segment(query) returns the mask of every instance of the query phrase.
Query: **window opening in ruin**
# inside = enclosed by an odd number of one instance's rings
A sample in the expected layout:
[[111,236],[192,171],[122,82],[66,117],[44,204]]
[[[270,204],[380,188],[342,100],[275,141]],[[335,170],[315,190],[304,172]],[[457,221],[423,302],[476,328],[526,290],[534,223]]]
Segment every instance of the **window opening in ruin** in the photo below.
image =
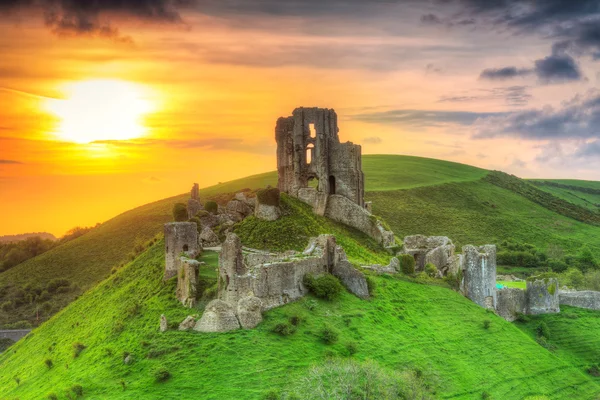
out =
[[309,126],[310,137],[312,138],[316,138],[316,134],[315,125],[314,123],[310,123]]
[[329,190],[330,194],[335,195],[336,193],[336,181],[334,176],[330,176],[329,179]]
[[310,143],[307,147],[306,152],[306,164],[309,165],[313,162],[312,161],[314,150],[314,146],[311,144]]
[[312,177],[308,179],[308,187],[309,187],[313,188],[318,189],[319,182],[318,178],[314,177]]
[[183,251],[186,252],[190,249],[189,248],[187,244],[186,243],[183,247]]

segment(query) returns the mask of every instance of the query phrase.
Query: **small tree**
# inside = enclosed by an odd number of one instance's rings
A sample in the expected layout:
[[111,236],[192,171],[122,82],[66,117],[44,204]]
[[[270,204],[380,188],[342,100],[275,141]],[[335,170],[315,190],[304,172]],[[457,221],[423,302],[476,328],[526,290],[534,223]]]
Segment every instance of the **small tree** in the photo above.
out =
[[400,259],[400,264],[402,273],[406,275],[413,275],[415,272],[415,261],[414,257],[408,254],[403,254]]
[[188,218],[187,207],[184,203],[176,203],[173,207],[173,215],[174,221],[178,222],[182,222],[187,221]]
[[424,270],[427,275],[432,278],[434,278],[437,276],[438,270],[436,266],[432,263],[427,263]]
[[214,201],[207,201],[204,207],[206,211],[212,214],[217,214],[218,210],[218,204]]
[[578,253],[576,259],[579,269],[584,272],[591,269],[598,269],[598,264],[595,259],[593,254],[588,246],[583,246]]
[[315,277],[311,274],[306,274],[303,279],[304,285],[317,297],[329,300],[333,300],[339,296],[343,288],[341,284],[337,278],[330,274],[325,274]]

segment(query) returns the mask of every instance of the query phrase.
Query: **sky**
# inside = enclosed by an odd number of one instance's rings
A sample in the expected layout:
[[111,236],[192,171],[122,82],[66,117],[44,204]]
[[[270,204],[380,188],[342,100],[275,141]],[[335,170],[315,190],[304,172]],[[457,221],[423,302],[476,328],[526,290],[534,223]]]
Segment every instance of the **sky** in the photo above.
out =
[[277,117],[290,115],[297,106],[333,108],[337,112],[341,139],[361,144],[364,154],[403,154],[443,159],[504,171],[526,178],[567,178],[600,180],[600,45],[600,2],[584,0],[431,0],[427,1],[205,0],[0,0],[0,235],[45,230],[59,236],[74,226],[92,226],[133,207],[185,192],[197,181],[201,187],[276,169],[274,130]]

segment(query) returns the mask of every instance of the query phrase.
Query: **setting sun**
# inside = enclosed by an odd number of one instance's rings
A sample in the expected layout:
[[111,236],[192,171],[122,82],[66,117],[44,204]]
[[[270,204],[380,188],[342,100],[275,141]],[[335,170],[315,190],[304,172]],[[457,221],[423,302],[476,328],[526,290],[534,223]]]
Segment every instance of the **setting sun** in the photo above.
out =
[[90,80],[67,84],[64,89],[66,99],[49,99],[45,105],[47,110],[58,117],[60,121],[54,133],[61,140],[78,143],[88,143],[96,141],[117,140],[124,140],[136,138],[143,136],[147,130],[143,123],[143,117],[155,109],[155,105],[150,101],[147,88],[134,83],[117,80]]

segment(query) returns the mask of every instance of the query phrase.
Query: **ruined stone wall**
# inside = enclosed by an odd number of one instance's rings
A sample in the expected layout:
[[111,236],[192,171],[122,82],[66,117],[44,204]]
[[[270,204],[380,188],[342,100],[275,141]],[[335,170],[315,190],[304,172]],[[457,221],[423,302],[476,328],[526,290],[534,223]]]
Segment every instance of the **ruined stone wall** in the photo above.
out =
[[393,232],[385,230],[381,224],[364,208],[349,200],[345,197],[340,195],[330,195],[327,201],[325,212],[325,216],[333,220],[352,227],[366,234],[374,239],[385,247],[392,246],[395,240]]
[[526,283],[527,291],[528,314],[541,314],[556,313],[560,312],[559,299],[559,293],[558,280],[555,278],[545,278],[541,279],[529,278]]
[[332,194],[339,194],[346,197],[360,206],[364,207],[364,176],[362,172],[361,147],[350,143],[340,143],[338,134],[337,115],[334,110],[318,108],[300,108],[294,109],[292,117],[278,119],[275,130],[275,135],[277,143],[277,160],[279,179],[278,184],[279,190],[299,198],[299,191],[309,186],[309,180],[314,179],[318,181],[316,191],[327,195]]
[[464,262],[463,294],[482,307],[494,309],[497,303],[496,284],[496,245],[488,245],[477,247],[470,245],[462,247]]
[[564,305],[595,310],[600,310],[600,292],[594,291],[577,291],[573,292],[559,292],[559,301],[560,305]]
[[164,225],[165,249],[165,270],[164,279],[168,279],[174,276],[176,276],[181,262],[181,256],[184,255],[190,258],[194,258],[200,253],[201,249],[198,236],[197,224],[193,222],[172,222]]
[[527,311],[527,300],[526,293],[524,290],[516,288],[504,288],[497,291],[497,299],[496,310],[499,316],[510,322],[514,321],[519,313],[525,314]]
[[414,235],[404,237],[402,253],[412,255],[415,259],[415,267],[416,271],[423,271],[426,264],[431,262],[435,267],[445,275],[451,270],[454,274],[458,269],[458,264],[462,262],[461,258],[455,255],[455,247],[450,239],[444,236],[434,236],[428,237],[424,235]]

